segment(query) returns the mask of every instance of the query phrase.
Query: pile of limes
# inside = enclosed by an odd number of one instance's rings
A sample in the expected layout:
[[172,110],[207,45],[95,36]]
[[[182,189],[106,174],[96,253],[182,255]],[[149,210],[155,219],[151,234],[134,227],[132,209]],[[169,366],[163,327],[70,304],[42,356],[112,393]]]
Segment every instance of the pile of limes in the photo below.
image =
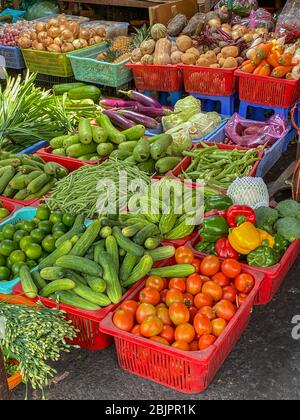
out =
[[6,218],[10,215],[10,211],[7,208],[3,207],[3,204],[0,200],[0,221]]

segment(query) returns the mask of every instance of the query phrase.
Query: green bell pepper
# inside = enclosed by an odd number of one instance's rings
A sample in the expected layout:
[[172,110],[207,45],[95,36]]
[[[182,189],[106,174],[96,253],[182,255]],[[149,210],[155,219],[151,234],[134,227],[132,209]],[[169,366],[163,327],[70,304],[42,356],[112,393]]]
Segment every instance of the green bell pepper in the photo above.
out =
[[195,247],[195,249],[199,252],[210,255],[217,255],[215,244],[210,242],[202,241],[203,242],[199,242]]
[[250,266],[259,267],[264,268],[273,266],[277,264],[280,260],[278,253],[271,248],[267,246],[261,246],[255,250],[250,253],[247,257],[247,261]]
[[205,211],[208,212],[214,210],[220,210],[220,211],[229,209],[233,204],[233,203],[230,197],[225,195],[214,195],[207,197],[205,200]]
[[204,219],[201,231],[200,232],[200,236],[204,242],[216,243],[220,238],[227,237],[229,232],[229,226],[227,221],[224,217],[220,216],[211,216],[211,217]]
[[275,243],[273,249],[275,251],[280,255],[282,256],[286,251],[289,246],[289,242],[283,237],[279,234],[276,234],[274,237]]

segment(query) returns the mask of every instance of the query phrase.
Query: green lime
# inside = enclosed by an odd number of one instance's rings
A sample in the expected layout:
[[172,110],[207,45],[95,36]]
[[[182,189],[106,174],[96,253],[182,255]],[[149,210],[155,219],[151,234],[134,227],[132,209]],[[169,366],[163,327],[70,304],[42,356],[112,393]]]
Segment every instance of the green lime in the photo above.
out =
[[56,240],[53,236],[49,235],[47,236],[46,236],[42,242],[42,246],[44,250],[48,253],[51,253],[56,249],[55,244]]
[[42,230],[38,228],[36,229],[35,229],[31,232],[31,236],[35,241],[37,243],[41,243],[45,237],[45,232]]
[[0,253],[0,266],[5,266],[6,264],[6,258],[2,255]]
[[33,244],[27,246],[25,250],[26,256],[31,260],[38,260],[41,256],[43,251],[41,246],[37,244],[33,243]]
[[2,230],[3,236],[6,239],[10,239],[12,240],[14,236],[15,230],[15,226],[10,224],[6,225],[5,225]]
[[37,266],[37,262],[33,260],[27,260],[26,263],[27,266],[31,269],[36,267]]
[[61,212],[55,211],[57,212],[52,212],[49,218],[49,221],[53,223],[54,224],[62,222],[62,218],[63,216]]
[[6,262],[6,266],[11,270],[13,264],[12,263],[9,258],[8,258]]
[[35,241],[31,236],[26,236],[22,238],[20,242],[20,246],[21,250],[25,252],[25,251],[27,247],[27,246],[31,245],[36,242]]
[[65,232],[57,231],[52,234],[54,235],[52,235],[55,240],[55,241],[65,235]]
[[16,230],[24,230],[23,227],[24,221],[20,221],[16,223],[15,226]]
[[41,205],[37,210],[36,217],[42,221],[44,220],[48,220],[50,216],[50,211],[47,205]]
[[29,233],[24,230],[17,230],[14,235],[14,241],[19,242],[20,242],[22,238],[28,235],[28,234]]
[[36,227],[36,223],[32,220],[28,221],[27,220],[23,222],[23,229],[29,233],[31,233]]
[[8,210],[5,208],[1,208],[0,211],[0,219],[3,219],[9,216],[10,213],[9,210]]
[[38,218],[36,217],[32,219],[32,222],[35,223],[36,226],[42,221]]
[[59,222],[54,225],[52,229],[52,233],[55,233],[56,231],[63,232],[67,233],[69,229],[68,229],[66,225],[65,225],[61,222]]
[[15,246],[12,240],[6,239],[4,240],[2,240],[0,244],[0,254],[4,256],[9,257],[11,253],[15,250]]
[[12,265],[17,262],[25,262],[26,260],[26,256],[23,251],[19,250],[16,250],[12,252],[9,257],[9,260]]
[[19,275],[20,268],[26,264],[22,261],[20,261],[15,263],[12,266],[11,270],[13,274],[15,277]]
[[74,224],[75,220],[75,216],[74,216],[70,214],[64,214],[62,220],[63,223],[68,227],[72,227]]
[[50,221],[41,221],[38,226],[38,228],[44,232],[45,234],[46,235],[51,233],[53,225]]
[[10,278],[11,273],[9,269],[9,268],[2,266],[0,268],[0,279],[1,281],[5,280],[9,280]]

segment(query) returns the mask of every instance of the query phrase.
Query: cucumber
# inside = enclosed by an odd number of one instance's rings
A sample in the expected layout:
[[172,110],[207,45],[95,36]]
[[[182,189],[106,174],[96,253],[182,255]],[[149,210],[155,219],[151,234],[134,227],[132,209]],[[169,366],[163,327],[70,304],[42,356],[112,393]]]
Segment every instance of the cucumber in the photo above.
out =
[[151,142],[154,142],[151,146],[151,157],[156,161],[157,161],[166,156],[169,148],[172,144],[173,143],[173,139],[171,135],[167,134],[163,134],[159,136],[157,136],[154,140],[152,137]]
[[52,149],[60,149],[64,147],[64,142],[71,136],[67,135],[63,135],[65,136],[60,136],[52,139],[49,143]]
[[84,277],[74,271],[70,270],[64,270],[65,272],[66,277],[71,280],[72,280],[76,283],[80,283],[86,286],[87,286],[87,282]]
[[75,236],[80,234],[84,232],[85,228],[84,226],[85,216],[81,215],[77,215],[73,226],[71,230],[61,237],[56,241],[55,246],[58,247],[64,242],[71,239]]
[[33,280],[30,270],[27,265],[24,265],[20,267],[19,275],[24,293],[28,298],[33,299],[37,297],[38,293],[38,289]]
[[40,275],[39,271],[34,271],[32,274],[32,278],[38,290],[39,291],[43,289],[47,284],[47,283]]
[[70,90],[79,88],[87,86],[83,83],[77,82],[74,83],[67,83],[54,85],[52,88],[55,95],[58,96],[63,96],[66,92],[67,94]]
[[137,233],[134,237],[134,242],[139,245],[143,246],[146,240],[150,237],[152,237],[160,234],[159,228],[155,225],[153,224],[151,224],[145,227]]
[[97,276],[102,277],[103,273],[103,271],[101,267],[95,262],[81,257],[70,255],[66,255],[61,257],[56,261],[56,265],[60,267],[65,269],[77,271],[81,273],[86,274],[93,276]]
[[113,264],[117,272],[119,272],[119,267],[120,263],[119,258],[119,250],[117,242],[114,236],[108,236],[110,237],[106,238],[106,244],[105,242],[107,254],[108,253],[111,257],[113,262]]
[[98,103],[100,99],[101,95],[101,93],[100,89],[95,86],[89,85],[85,85],[85,86],[74,88],[68,91],[68,93],[69,99],[74,100],[91,99],[96,103]]
[[122,300],[122,287],[121,287],[117,271],[113,264],[113,260],[110,254],[103,252],[100,256],[99,261],[102,267],[104,272],[103,277],[107,285],[107,294],[112,303],[117,304]]
[[11,166],[15,168],[18,168],[21,164],[21,160],[17,158],[10,158],[6,159],[0,160],[0,167],[3,168],[7,166]]
[[4,174],[1,176],[0,181],[0,194],[4,193],[3,192],[6,188],[15,175],[16,171],[14,170],[16,169],[11,166],[8,166]]
[[170,278],[176,278],[174,277],[184,278],[189,276],[195,273],[196,270],[194,266],[189,264],[179,264],[177,265],[164,267],[151,270],[150,275],[155,276]]
[[121,284],[127,280],[132,272],[132,271],[137,264],[139,259],[135,256],[128,253],[127,253],[124,259],[120,269],[120,278]]
[[113,144],[109,143],[101,143],[103,144],[99,144],[97,148],[97,152],[100,157],[107,157],[113,152],[114,148]]
[[157,248],[158,248],[161,243],[161,239],[159,238],[148,238],[145,242],[144,247],[149,250],[153,250]]
[[126,251],[120,248],[119,249],[119,256],[120,258],[124,258],[126,255]]
[[144,227],[142,223],[137,223],[137,224],[126,227],[122,229],[122,233],[124,237],[128,238],[132,238],[133,237]]
[[75,293],[80,297],[94,304],[98,305],[102,307],[106,307],[110,305],[111,303],[109,297],[102,293],[97,293],[95,292],[87,286],[77,283],[75,288],[74,289],[74,293]]
[[106,239],[108,237],[112,235],[112,228],[108,226],[107,227],[103,227],[100,231],[100,237],[104,239]]
[[99,261],[101,253],[105,252],[105,241],[103,240],[102,244],[97,244],[94,248],[94,261],[99,264]]
[[14,199],[16,200],[20,200],[22,201],[27,199],[25,198],[27,198],[29,194],[27,190],[27,188],[24,189],[19,191],[15,194]]
[[26,175],[26,186],[24,187],[27,187],[30,183],[32,181],[39,177],[42,173],[40,170],[37,170],[30,173],[31,174]]
[[145,136],[145,131],[146,133],[145,127],[142,125],[137,125],[124,131],[121,133],[126,136],[126,141],[135,141],[139,140],[143,137]]
[[89,276],[88,275],[84,277],[86,278],[88,284],[93,291],[97,293],[104,293],[106,289],[106,282],[102,279],[97,277]]
[[124,237],[121,231],[118,227],[114,227],[113,230],[113,235],[116,239],[119,246],[127,252],[138,257],[142,257],[144,254],[144,248],[133,242],[129,239]]
[[153,263],[151,256],[147,255],[146,254],[134,268],[130,275],[122,284],[123,287],[127,288],[133,285],[146,276],[150,271],[152,269]]
[[41,278],[47,281],[52,281],[64,278],[65,275],[65,271],[59,267],[48,267],[41,270],[40,273]]
[[98,144],[104,143],[108,140],[108,136],[104,129],[101,127],[96,126],[92,126],[92,131],[93,141]]
[[[17,190],[21,190],[26,188],[28,184],[27,182],[28,178],[28,176],[29,175],[17,173],[10,182],[9,185],[12,189]],[[41,173],[42,172],[39,172],[39,176]],[[4,195],[6,195],[5,193]]]
[[59,280],[53,281],[45,286],[40,293],[42,297],[47,297],[55,293],[56,292],[62,291],[71,290],[75,288],[76,284],[75,282],[69,279],[61,279]]
[[40,198],[44,196],[49,193],[56,184],[57,180],[54,178],[52,178],[43,188],[36,193],[31,195],[27,196],[27,199],[31,199]]
[[10,185],[9,183],[2,194],[4,194],[2,195],[8,198],[13,198],[14,196],[18,191],[18,190],[13,189]]
[[166,157],[157,161],[155,167],[156,171],[160,174],[165,174],[170,171],[172,170],[181,163],[182,159],[183,158],[177,157]]
[[72,292],[68,291],[59,291],[61,292],[56,292],[53,296],[51,295],[52,298],[58,302],[80,309],[88,311],[97,311],[101,309],[102,308],[98,305],[93,304],[82,298]]
[[56,264],[57,259],[68,254],[71,250],[73,246],[73,243],[69,240],[67,240],[61,244],[56,250],[47,257],[41,261],[39,265],[40,269],[41,269],[53,266]]
[[81,118],[79,122],[79,129],[78,127],[79,135],[79,139],[81,143],[87,145],[92,143],[93,139],[93,134],[91,125],[89,120],[84,118]]
[[89,226],[81,237],[75,245],[70,254],[71,255],[82,257],[83,256],[87,253],[89,249],[93,244],[100,233],[101,223],[98,219]]
[[173,258],[175,255],[176,250],[175,247],[171,246],[162,246],[164,247],[160,247],[153,250],[146,251],[146,254],[151,256],[154,262],[161,261],[167,259]]
[[66,149],[66,155],[73,158],[78,158],[81,156],[88,154],[93,154],[97,152],[97,144],[93,143],[89,144],[85,144],[79,143],[81,144],[76,144],[71,146]]
[[78,144],[80,143],[80,139],[78,134],[70,136],[65,140],[64,139],[63,146],[66,149],[71,146],[77,144]]
[[148,161],[148,160],[150,156],[150,144],[147,138],[142,138],[138,143],[133,152],[133,156],[136,162],[140,163]]
[[128,152],[132,154],[134,150],[138,143],[138,141],[127,141],[123,143],[121,143],[118,147],[118,149],[121,151]]
[[126,141],[126,136],[117,130],[112,123],[109,117],[104,114],[100,114],[96,119],[99,126],[100,126],[104,129],[108,136],[108,140],[113,143],[118,145]]
[[32,181],[31,181],[27,187],[28,192],[34,194],[41,190],[46,184],[48,184],[51,179],[51,177],[45,173],[43,174],[42,174],[38,177]]

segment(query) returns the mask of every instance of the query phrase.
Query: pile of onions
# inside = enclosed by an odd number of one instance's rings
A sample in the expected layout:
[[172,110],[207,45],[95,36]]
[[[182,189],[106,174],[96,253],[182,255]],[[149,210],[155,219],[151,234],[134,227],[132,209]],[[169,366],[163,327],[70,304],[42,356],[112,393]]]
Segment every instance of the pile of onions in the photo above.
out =
[[105,39],[105,33],[103,33],[103,28],[95,29],[81,28],[78,21],[69,20],[64,17],[55,19],[54,18],[45,23],[41,22],[36,23],[32,33],[26,32],[22,33],[18,40],[19,47],[26,49],[31,48],[35,50],[61,53],[66,53],[102,43]]
[[34,30],[34,26],[31,22],[23,21],[19,21],[19,22],[12,24],[5,24],[0,27],[0,45],[13,47],[18,46],[18,37],[19,39],[21,33],[26,32],[30,33],[30,32]]

